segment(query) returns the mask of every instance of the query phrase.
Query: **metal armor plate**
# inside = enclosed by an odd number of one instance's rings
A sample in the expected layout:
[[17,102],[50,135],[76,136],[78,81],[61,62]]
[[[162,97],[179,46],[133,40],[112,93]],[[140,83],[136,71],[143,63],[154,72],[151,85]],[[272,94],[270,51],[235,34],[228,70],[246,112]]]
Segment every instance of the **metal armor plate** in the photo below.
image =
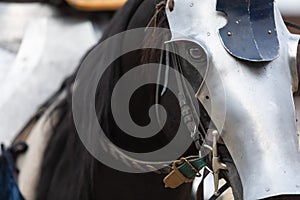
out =
[[228,52],[235,57],[243,60],[260,62],[263,61],[271,61],[279,56],[279,45],[274,17],[274,0],[217,0],[217,11],[223,12],[227,17],[227,25],[220,29],[219,32],[223,45]]

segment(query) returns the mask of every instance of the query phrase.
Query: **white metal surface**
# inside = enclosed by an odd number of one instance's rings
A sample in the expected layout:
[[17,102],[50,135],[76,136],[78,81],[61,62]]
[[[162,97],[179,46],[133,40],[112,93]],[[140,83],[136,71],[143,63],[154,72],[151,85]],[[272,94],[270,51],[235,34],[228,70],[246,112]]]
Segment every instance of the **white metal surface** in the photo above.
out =
[[299,172],[300,164],[300,155],[298,148],[295,111],[292,92],[296,90],[298,81],[295,58],[299,36],[291,35],[287,30],[281,18],[279,11],[275,8],[275,18],[280,45],[280,57],[271,62],[258,63],[242,62],[228,54],[222,45],[217,31],[226,24],[226,18],[215,10],[217,1],[205,0],[199,1],[183,0],[177,1],[172,12],[167,9],[167,15],[172,32],[172,40],[191,40],[197,43],[208,52],[210,58],[208,72],[206,78],[206,85],[200,88],[197,96],[208,112],[222,137],[235,163],[242,182],[245,200],[260,199],[277,195],[292,194],[300,194],[300,176]]
[[54,7],[40,4],[0,4],[0,21],[2,26],[0,36],[0,68],[1,72],[0,77],[0,141],[8,144],[18,131],[23,127],[26,122],[34,113],[40,104],[41,104],[54,92],[58,89],[63,80],[74,71],[83,55],[98,40],[96,34],[91,22],[86,18],[79,18],[61,15]]
[[300,16],[300,5],[299,0],[275,0],[278,5],[280,10],[283,15],[290,16]]

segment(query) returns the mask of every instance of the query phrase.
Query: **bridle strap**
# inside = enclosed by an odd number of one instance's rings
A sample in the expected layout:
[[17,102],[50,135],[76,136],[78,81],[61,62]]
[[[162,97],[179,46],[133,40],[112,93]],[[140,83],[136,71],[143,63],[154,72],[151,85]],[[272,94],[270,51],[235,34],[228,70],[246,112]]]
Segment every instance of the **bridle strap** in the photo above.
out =
[[218,196],[214,194],[209,200],[215,200],[220,197],[220,195],[224,193],[230,186],[228,182],[226,182],[219,190],[219,195]]
[[[203,177],[197,188],[196,193],[196,198],[197,200],[201,200],[205,199],[204,192],[204,182],[205,178],[209,175],[209,171],[205,168],[204,167],[203,176]],[[210,197],[209,200],[215,200],[223,194],[230,186],[230,185],[227,181],[219,190],[219,194],[218,196],[216,195],[215,194]]]
[[300,30],[300,25],[295,24],[287,21],[284,21],[285,25],[288,27],[294,28],[295,29]]
[[[186,83],[179,74],[183,74],[178,56],[179,55],[174,55],[176,56],[172,56],[172,59],[175,70],[176,70],[180,73],[176,75],[176,79],[177,85],[181,99],[179,99],[181,105],[180,105],[182,112],[184,106],[188,106],[191,113],[191,121],[194,127],[190,127],[187,123],[186,126],[187,128],[190,133],[193,140],[195,144],[197,149],[200,150],[201,146],[205,140],[204,135],[206,135],[206,132],[204,126],[201,121],[199,116],[198,116],[196,111],[196,107],[193,102],[193,100]],[[176,50],[174,46],[172,46],[173,49],[176,53]],[[165,45],[172,45],[172,43],[169,43]],[[198,131],[199,129],[200,127],[200,132]]]

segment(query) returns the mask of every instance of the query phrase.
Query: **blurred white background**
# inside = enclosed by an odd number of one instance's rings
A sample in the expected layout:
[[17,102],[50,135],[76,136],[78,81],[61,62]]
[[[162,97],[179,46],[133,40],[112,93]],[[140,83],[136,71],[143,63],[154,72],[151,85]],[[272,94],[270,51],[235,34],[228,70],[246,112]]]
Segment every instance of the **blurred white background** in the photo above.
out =
[[280,8],[281,11],[283,15],[290,16],[300,16],[300,1],[298,0],[275,0]]

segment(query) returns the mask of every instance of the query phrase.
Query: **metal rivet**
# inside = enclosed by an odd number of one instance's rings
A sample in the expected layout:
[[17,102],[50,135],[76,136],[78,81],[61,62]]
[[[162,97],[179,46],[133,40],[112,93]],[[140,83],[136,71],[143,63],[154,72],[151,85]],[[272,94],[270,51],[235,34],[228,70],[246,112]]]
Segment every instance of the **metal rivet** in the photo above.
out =
[[191,4],[190,2],[190,7],[193,7],[194,5],[193,1]]
[[265,191],[268,192],[270,191],[270,188],[266,188]]
[[210,36],[211,35],[210,32],[207,32],[207,36]]
[[270,30],[269,29],[268,34],[272,34],[272,31]]
[[228,31],[230,32],[227,32],[228,37],[229,36],[232,36],[232,32]]

